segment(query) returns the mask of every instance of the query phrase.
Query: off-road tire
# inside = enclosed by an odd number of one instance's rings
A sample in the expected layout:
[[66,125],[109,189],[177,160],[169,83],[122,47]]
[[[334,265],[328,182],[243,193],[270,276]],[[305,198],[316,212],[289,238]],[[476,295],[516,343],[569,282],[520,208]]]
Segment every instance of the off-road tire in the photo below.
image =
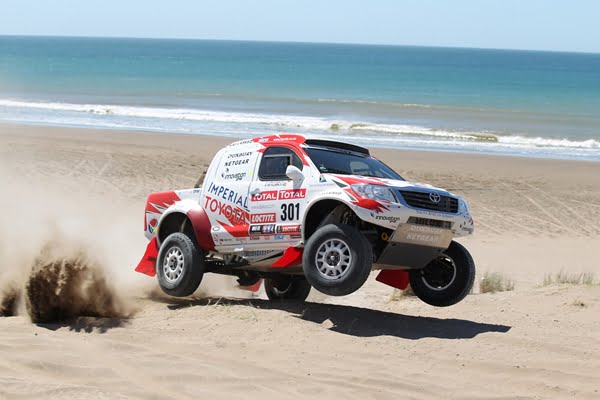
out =
[[[372,246],[363,234],[353,226],[335,223],[322,226],[310,237],[306,243],[303,255],[303,272],[308,282],[318,291],[330,296],[343,296],[352,293],[360,288],[365,282],[369,276],[373,262]],[[340,276],[336,276],[334,271],[332,276],[326,276],[327,265],[317,262],[317,252],[328,255],[322,252],[327,243],[338,243],[343,243],[344,257],[347,261],[347,267]],[[350,255],[347,259],[345,254]]]
[[304,276],[286,275],[281,274],[273,277],[265,278],[264,283],[265,292],[270,300],[293,300],[302,302],[306,300],[312,288]]
[[[164,240],[160,247],[156,265],[156,269],[159,286],[166,294],[176,297],[185,297],[193,294],[200,285],[205,269],[204,254],[186,234],[177,232],[170,235]],[[180,272],[171,268],[170,260],[178,264],[181,268]]]
[[[464,299],[471,291],[474,283],[476,271],[473,259],[469,252],[459,243],[452,241],[449,247],[438,257],[432,261],[424,269],[411,270],[409,274],[410,284],[413,291],[418,298],[424,302],[433,306],[440,307],[445,307],[453,305]],[[452,261],[453,267],[448,262],[448,258]],[[442,269],[446,269],[446,273],[440,273]],[[454,267],[454,274],[449,273]]]

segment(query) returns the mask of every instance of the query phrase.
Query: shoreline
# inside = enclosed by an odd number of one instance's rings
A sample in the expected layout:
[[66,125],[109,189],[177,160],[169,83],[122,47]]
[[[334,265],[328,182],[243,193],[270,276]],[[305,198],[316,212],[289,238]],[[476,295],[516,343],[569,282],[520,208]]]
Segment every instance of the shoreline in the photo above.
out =
[[[132,134],[151,134],[173,136],[171,135],[225,139],[230,140],[230,142],[255,137],[280,133],[296,133],[310,136],[310,133],[301,133],[290,130],[282,130],[276,133],[267,131],[263,134],[239,136],[233,135],[197,133],[189,132],[173,131],[158,129],[131,128],[127,127],[117,128],[112,127],[60,124],[49,124],[30,122],[32,123],[5,121],[0,120],[0,126],[1,130],[9,129],[30,128],[39,128],[43,129],[47,128],[54,131],[63,130],[98,132],[119,132],[123,135]],[[338,138],[327,138],[331,140],[348,141],[364,147],[379,149],[385,149],[390,151],[453,154],[469,156],[474,156],[525,159],[593,163],[600,163],[600,160],[571,157],[514,154],[489,151],[465,150],[459,150],[439,148],[431,148],[431,149],[416,147],[412,148],[410,146],[402,147],[385,146],[377,143],[371,144],[367,144],[357,141],[352,141],[352,137],[348,138],[341,136]]]

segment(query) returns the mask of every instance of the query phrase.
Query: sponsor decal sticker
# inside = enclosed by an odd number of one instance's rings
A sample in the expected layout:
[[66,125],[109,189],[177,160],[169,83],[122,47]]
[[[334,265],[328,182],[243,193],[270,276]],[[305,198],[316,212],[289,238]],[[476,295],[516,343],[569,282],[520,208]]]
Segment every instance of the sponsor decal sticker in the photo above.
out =
[[263,225],[261,231],[262,234],[273,234],[275,231],[275,225],[273,224],[269,225]]
[[379,215],[375,216],[375,219],[378,220],[386,221],[390,223],[395,223],[399,221],[400,219],[400,217],[392,216],[384,216]]
[[228,147],[232,147],[249,144],[253,143],[253,140],[251,139],[246,139],[248,140],[244,140],[236,142],[235,142],[227,146]]
[[258,250],[254,251],[248,251],[244,252],[244,256],[247,257],[258,257],[267,256],[277,252],[278,251],[270,250]]
[[227,161],[224,164],[225,167],[236,166],[248,164],[250,160],[248,157],[247,159],[243,159]]
[[433,243],[437,242],[438,238],[436,236],[421,234],[412,233],[408,233],[406,236],[407,239],[410,240],[422,242]]
[[303,189],[296,189],[280,190],[278,194],[278,200],[292,200],[305,198],[306,194],[306,189],[302,188]]
[[251,201],[272,201],[277,200],[277,191],[265,191],[260,193],[254,194],[251,195]]
[[472,234],[474,230],[474,228],[470,227],[462,226],[461,224],[460,229],[464,232],[465,232],[469,234]]
[[285,181],[266,181],[268,182],[264,182],[264,186],[267,187],[272,187],[287,186],[285,185],[289,182]]
[[239,207],[235,207],[229,204],[224,203],[215,198],[209,197],[211,196],[206,196],[206,200],[205,202],[204,209],[216,214],[224,216],[231,224],[236,225],[247,225],[249,218],[249,213],[241,208]]
[[230,173],[228,168],[226,168],[226,170],[222,173],[221,174],[222,179],[227,180],[232,180],[239,181],[243,179],[247,174],[246,172],[242,172]]
[[278,226],[277,227],[277,233],[288,234],[295,234],[300,233],[300,225],[280,225]]
[[275,224],[269,224],[265,225],[251,225],[249,229],[249,234],[252,235],[270,235],[275,233]]
[[260,214],[252,214],[250,219],[252,224],[257,224],[272,223],[276,222],[276,214],[274,213],[262,213]]
[[445,214],[440,213],[431,211],[421,210],[415,210],[417,214],[419,214],[431,216],[436,217],[446,218],[449,217]]
[[230,159],[242,158],[246,157],[250,157],[253,153],[251,152],[242,152],[238,153],[232,153],[228,154],[227,158]]
[[272,210],[276,209],[276,204],[271,202],[265,202],[261,203],[259,202],[255,202],[253,206],[253,209],[258,210]]
[[211,183],[209,187],[207,192],[212,194],[216,197],[218,197],[228,202],[236,205],[245,209],[248,209],[248,198],[222,185],[218,185]]

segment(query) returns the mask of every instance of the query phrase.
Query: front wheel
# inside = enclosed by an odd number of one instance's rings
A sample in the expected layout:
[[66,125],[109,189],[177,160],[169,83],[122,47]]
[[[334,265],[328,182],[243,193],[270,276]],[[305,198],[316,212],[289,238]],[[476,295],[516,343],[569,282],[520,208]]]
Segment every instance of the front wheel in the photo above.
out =
[[352,293],[361,287],[367,279],[371,271],[373,261],[372,248],[365,236],[357,229],[350,225],[338,224],[329,224],[320,228],[310,237],[306,243],[303,255],[303,271],[309,283],[317,290],[325,294],[333,296],[343,296]]
[[178,232],[170,235],[165,239],[161,246],[158,254],[156,266],[158,282],[160,287],[166,294],[176,297],[185,297],[193,294],[200,284],[205,269],[204,256],[202,252],[187,235]]
[[475,264],[469,252],[463,246],[456,242],[452,241],[448,249],[438,256],[422,269],[411,270],[409,275],[411,288],[412,288],[416,296],[424,302],[433,306],[442,307],[450,306],[462,301],[472,289],[475,277]]
[[264,281],[265,291],[269,300],[288,300],[305,301],[309,294],[311,289],[311,286],[303,276],[285,275],[281,275],[273,277],[267,278]]

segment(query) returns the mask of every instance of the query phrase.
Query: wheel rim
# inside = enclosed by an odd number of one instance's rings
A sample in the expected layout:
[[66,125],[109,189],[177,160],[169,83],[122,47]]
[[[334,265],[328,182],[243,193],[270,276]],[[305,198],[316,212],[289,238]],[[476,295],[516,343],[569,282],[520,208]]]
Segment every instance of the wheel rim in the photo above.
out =
[[292,286],[293,283],[291,279],[283,284],[280,282],[275,281],[273,284],[272,289],[273,293],[278,297],[280,297],[284,296],[291,290]]
[[183,273],[184,269],[184,258],[183,253],[179,247],[171,247],[168,251],[164,259],[163,264],[163,271],[165,279],[170,283],[174,283],[178,281],[181,277]]
[[350,269],[352,261],[352,255],[349,246],[343,241],[339,239],[330,239],[322,244],[317,251],[315,258],[317,269],[320,275],[324,278],[330,280],[336,280],[342,278]]
[[425,286],[434,291],[441,291],[446,289],[454,283],[457,273],[456,265],[453,259],[444,254],[443,254],[431,262],[421,271],[421,278]]

